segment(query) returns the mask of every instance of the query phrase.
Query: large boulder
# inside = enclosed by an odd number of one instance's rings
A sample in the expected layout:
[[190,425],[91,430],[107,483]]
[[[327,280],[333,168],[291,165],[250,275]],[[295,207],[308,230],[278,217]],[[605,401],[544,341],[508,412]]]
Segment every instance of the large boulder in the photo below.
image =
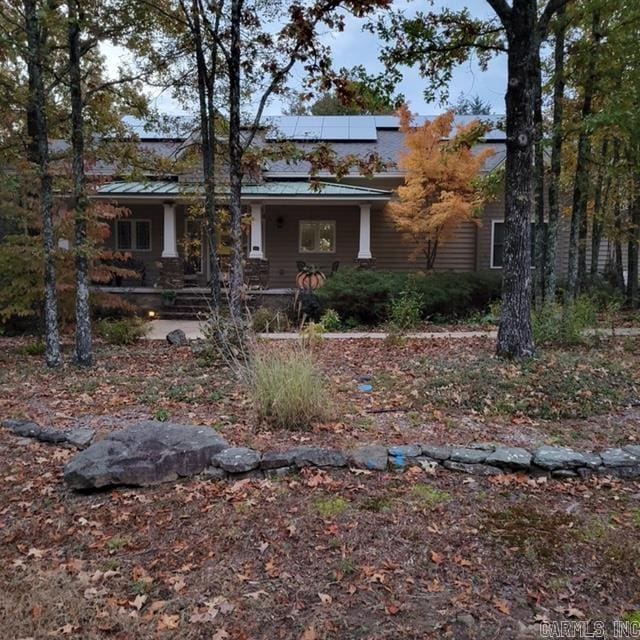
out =
[[181,329],[176,329],[171,331],[166,335],[166,339],[169,344],[173,346],[178,346],[180,347],[189,345],[185,332]]
[[93,444],[70,460],[64,469],[64,480],[70,488],[82,490],[118,485],[146,486],[175,480],[179,477],[190,476],[201,473],[210,463],[212,457],[229,446],[211,427],[184,425],[152,421],[144,421],[125,429],[111,433],[108,437]]

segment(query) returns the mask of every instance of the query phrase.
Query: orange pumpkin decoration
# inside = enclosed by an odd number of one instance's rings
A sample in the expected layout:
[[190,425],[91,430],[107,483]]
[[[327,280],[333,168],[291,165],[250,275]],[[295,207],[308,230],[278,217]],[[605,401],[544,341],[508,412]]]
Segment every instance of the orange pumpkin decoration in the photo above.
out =
[[296,277],[296,284],[299,289],[310,291],[316,290],[324,284],[326,277],[318,268],[309,267],[299,272]]

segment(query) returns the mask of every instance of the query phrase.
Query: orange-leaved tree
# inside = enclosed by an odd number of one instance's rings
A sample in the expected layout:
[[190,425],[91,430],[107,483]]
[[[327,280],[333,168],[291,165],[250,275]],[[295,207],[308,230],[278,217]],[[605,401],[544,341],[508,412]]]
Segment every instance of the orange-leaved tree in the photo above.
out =
[[397,199],[388,204],[388,210],[397,228],[412,238],[416,245],[414,256],[424,254],[427,271],[433,268],[439,247],[453,236],[457,228],[464,222],[477,221],[486,197],[479,180],[481,170],[487,158],[493,154],[492,149],[472,150],[487,131],[487,126],[478,121],[456,128],[452,136],[454,114],[449,112],[415,127],[413,116],[407,107],[403,106],[399,111],[400,129],[405,134],[404,145],[406,150],[399,160],[399,168],[405,172],[404,185],[397,188]]

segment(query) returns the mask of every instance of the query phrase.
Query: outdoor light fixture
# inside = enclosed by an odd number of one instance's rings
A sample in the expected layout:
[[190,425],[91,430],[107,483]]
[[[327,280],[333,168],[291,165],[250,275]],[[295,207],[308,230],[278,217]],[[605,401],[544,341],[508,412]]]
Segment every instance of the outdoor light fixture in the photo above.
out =
[[156,312],[153,310],[149,310],[148,313],[148,317],[150,318],[154,318],[156,316]]

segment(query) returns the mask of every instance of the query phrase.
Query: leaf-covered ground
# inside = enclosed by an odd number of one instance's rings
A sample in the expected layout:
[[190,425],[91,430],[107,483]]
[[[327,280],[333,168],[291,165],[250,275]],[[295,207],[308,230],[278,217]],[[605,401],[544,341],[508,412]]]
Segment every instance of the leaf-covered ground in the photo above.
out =
[[[478,480],[440,470],[433,475],[417,468],[403,474],[306,471],[279,481],[242,480],[232,484],[193,480],[141,490],[122,489],[86,495],[70,493],[62,483],[62,468],[72,451],[0,433],[0,638],[224,639],[536,638],[542,621],[611,621],[640,612],[640,483],[600,479],[564,482],[514,475]],[[4,339],[0,359],[0,417],[24,416],[65,429],[79,422],[106,431],[164,411],[170,419],[215,425],[230,441],[264,448],[300,442],[345,445],[368,442],[466,442],[496,439],[513,442],[563,442],[588,446],[637,440],[638,341],[615,341],[591,350],[551,351],[525,366],[494,360],[489,341],[412,343],[396,348],[373,342],[323,343],[316,357],[331,380],[336,418],[308,433],[286,433],[258,425],[245,393],[224,370],[200,366],[187,350],[146,342],[131,348],[98,347],[96,368],[83,373],[69,365],[61,372],[44,371],[38,358],[23,355],[24,341]],[[373,393],[358,392],[356,376],[371,375]]]
[[193,481],[142,490],[119,490],[89,495],[70,494],[62,485],[60,469],[68,452],[37,443],[19,445],[6,433],[0,434],[0,631],[2,638],[173,638],[178,639],[369,638],[536,638],[536,625],[545,620],[614,620],[640,609],[640,517],[638,484],[595,480],[583,483],[532,480],[517,475],[475,481],[443,471],[432,476],[416,469],[404,474],[367,474],[308,472],[278,482],[243,480],[233,484]]
[[[143,342],[131,347],[98,346],[95,368],[81,372],[68,363],[62,371],[49,372],[42,367],[41,357],[24,355],[25,341],[4,339],[0,355],[0,417],[25,417],[63,430],[79,423],[105,431],[124,426],[131,420],[155,418],[215,426],[231,443],[263,449],[303,442],[347,447],[361,443],[465,443],[493,441],[534,446],[545,442],[590,448],[628,442],[637,438],[640,424],[640,339],[634,338],[610,340],[591,348],[547,349],[529,363],[509,363],[494,357],[492,340],[454,340],[412,341],[400,346],[388,346],[379,341],[325,341],[316,351],[317,360],[328,378],[327,402],[333,404],[333,419],[306,433],[283,431],[258,422],[248,394],[226,369],[197,362],[189,348],[172,348],[160,342]],[[360,376],[370,376],[371,392],[359,391]],[[270,344],[264,348],[281,349],[283,344]]]

